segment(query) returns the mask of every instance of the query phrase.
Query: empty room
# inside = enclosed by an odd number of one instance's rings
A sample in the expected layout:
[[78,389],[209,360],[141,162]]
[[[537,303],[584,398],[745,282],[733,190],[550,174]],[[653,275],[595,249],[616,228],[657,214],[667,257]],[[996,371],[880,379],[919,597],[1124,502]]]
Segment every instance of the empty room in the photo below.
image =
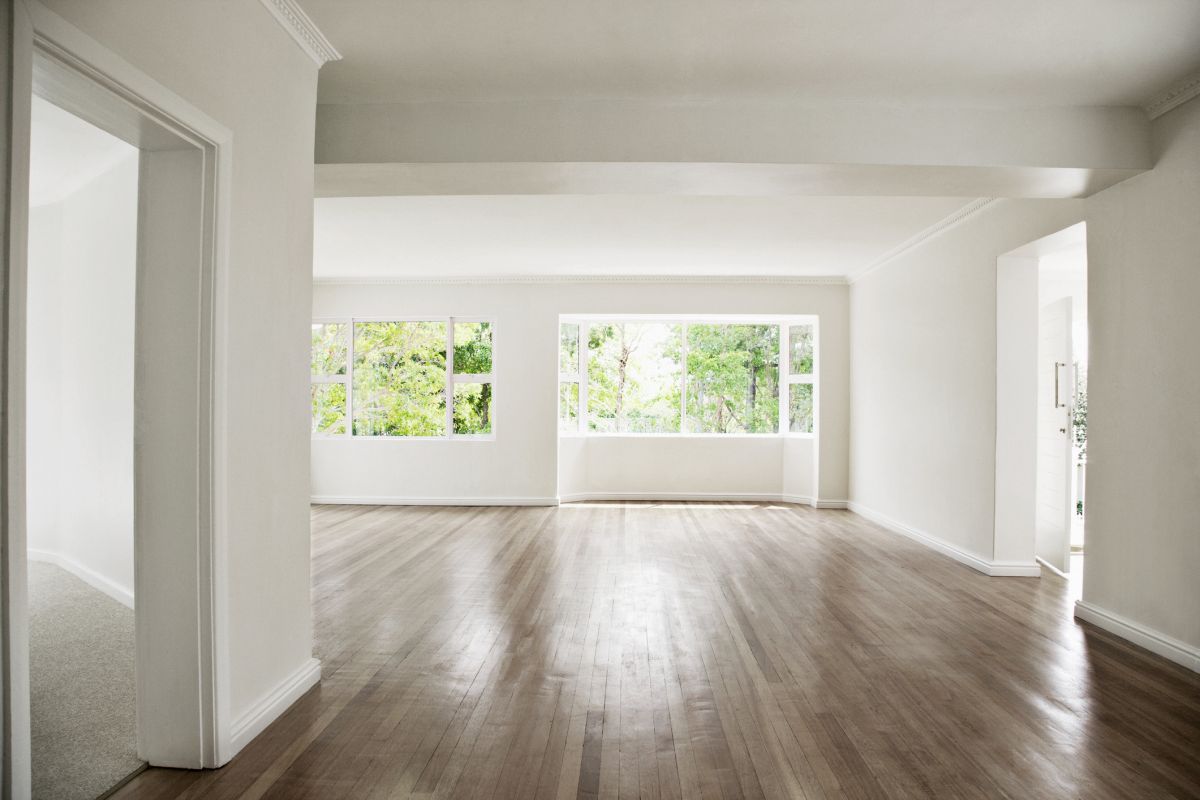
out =
[[784,0],[626,3],[537,0],[8,0],[0,6],[4,272],[0,494],[0,795],[18,800],[220,798],[1200,798],[1200,261],[1200,6],[1190,0],[1010,2]]

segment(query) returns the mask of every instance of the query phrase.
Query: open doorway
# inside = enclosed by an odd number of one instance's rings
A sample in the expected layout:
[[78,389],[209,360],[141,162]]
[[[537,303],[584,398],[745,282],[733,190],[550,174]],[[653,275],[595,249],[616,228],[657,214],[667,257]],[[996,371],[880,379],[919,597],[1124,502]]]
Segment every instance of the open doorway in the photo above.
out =
[[134,324],[137,241],[138,149],[35,95],[31,105],[30,194],[27,289],[26,389],[26,499],[30,665],[30,712],[33,797],[87,800],[98,797],[146,765],[137,753],[134,593]]
[[[4,796],[32,796],[36,730],[29,711],[39,705],[31,669],[63,669],[65,656],[38,655],[42,607],[84,639],[86,658],[98,663],[97,650],[108,646],[125,661],[118,708],[127,715],[132,697],[136,763],[187,768],[216,767],[227,761],[234,747],[230,715],[224,546],[225,394],[224,305],[217,293],[225,281],[232,167],[231,132],[45,9],[34,4],[14,15],[9,230],[12,243],[2,309],[8,341],[5,406],[0,425],[8,457],[3,568],[0,683],[7,736],[0,781]],[[30,195],[30,175],[35,115],[59,120],[84,138],[103,131],[110,156],[62,170],[61,153],[41,169],[65,171],[60,204]],[[86,620],[78,605],[54,606],[75,593],[112,613],[103,624]],[[38,796],[67,797],[81,794],[39,784]],[[127,716],[117,743],[123,757],[130,757]],[[101,527],[133,546],[99,543]],[[124,188],[101,199],[88,190],[101,185]],[[133,690],[128,689],[129,655],[133,658]],[[93,741],[77,752],[96,753]],[[118,678],[100,682],[110,692]],[[69,670],[59,687],[77,678]]]
[[999,563],[1030,564],[1072,580],[1074,595],[1080,593],[1083,562],[1086,495],[1087,344],[1088,340],[1086,224],[1082,222],[999,256],[997,263],[996,488],[994,556]]
[[1087,255],[1085,242],[1073,242],[1062,249],[1038,257],[1039,346],[1038,361],[1038,479],[1037,558],[1056,572],[1078,578],[1083,568],[1086,471],[1087,361]]

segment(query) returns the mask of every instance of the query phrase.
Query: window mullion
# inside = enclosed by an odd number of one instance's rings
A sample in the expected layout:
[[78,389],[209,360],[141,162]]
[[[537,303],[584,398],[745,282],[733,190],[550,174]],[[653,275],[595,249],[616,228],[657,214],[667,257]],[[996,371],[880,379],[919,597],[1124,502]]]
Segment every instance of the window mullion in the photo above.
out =
[[686,433],[686,414],[688,371],[688,325],[685,321],[681,326],[681,365],[680,388],[680,434]]
[[586,433],[588,429],[586,419],[588,404],[588,354],[586,345],[589,340],[589,322],[581,321],[577,328],[577,357],[579,376],[577,398],[578,407],[577,412],[578,433]]
[[779,433],[785,434],[790,432],[790,418],[789,407],[792,379],[791,381],[790,360],[791,351],[790,336],[790,326],[783,322],[780,326],[780,343],[779,366],[780,373],[785,379],[781,384],[778,413],[779,421]]
[[354,322],[350,318],[345,326],[348,338],[347,344],[346,395],[346,430],[344,435],[349,439],[353,436],[354,421],[353,412],[353,385],[354,351]]

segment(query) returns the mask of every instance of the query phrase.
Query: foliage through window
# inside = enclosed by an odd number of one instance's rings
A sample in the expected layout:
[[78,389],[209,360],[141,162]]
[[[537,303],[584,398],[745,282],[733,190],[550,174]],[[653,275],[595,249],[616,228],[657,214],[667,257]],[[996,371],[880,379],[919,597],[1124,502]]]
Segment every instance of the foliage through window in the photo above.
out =
[[814,432],[815,324],[809,321],[772,322],[703,320],[571,319],[560,324],[559,429],[568,433],[623,434],[810,434]]
[[426,320],[361,320],[312,323],[312,433],[325,436],[385,437],[433,437],[490,435],[493,431],[494,421],[492,376],[493,352],[493,325],[486,321],[447,318]]
[[795,433],[812,433],[814,429],[815,405],[814,377],[815,343],[815,328],[811,325],[796,324],[787,326],[788,338],[787,358],[788,362],[788,393],[790,397],[787,417],[788,431]]
[[315,322],[312,326],[311,368],[311,430],[313,434],[330,435],[343,435],[347,433],[348,326],[341,323],[320,324]]

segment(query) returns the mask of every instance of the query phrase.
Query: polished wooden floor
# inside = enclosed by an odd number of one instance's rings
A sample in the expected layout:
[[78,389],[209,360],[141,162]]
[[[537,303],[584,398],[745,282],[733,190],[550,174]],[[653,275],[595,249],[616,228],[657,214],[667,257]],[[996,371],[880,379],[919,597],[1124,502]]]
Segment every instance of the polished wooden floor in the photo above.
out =
[[1200,798],[1200,677],[1072,619],[1068,586],[1060,579],[988,578],[847,512],[783,505],[578,504],[555,508],[316,507],[313,512],[313,591],[317,656],[323,661],[324,680],[222,770],[200,773],[150,769],[116,794],[120,798],[867,798]]

